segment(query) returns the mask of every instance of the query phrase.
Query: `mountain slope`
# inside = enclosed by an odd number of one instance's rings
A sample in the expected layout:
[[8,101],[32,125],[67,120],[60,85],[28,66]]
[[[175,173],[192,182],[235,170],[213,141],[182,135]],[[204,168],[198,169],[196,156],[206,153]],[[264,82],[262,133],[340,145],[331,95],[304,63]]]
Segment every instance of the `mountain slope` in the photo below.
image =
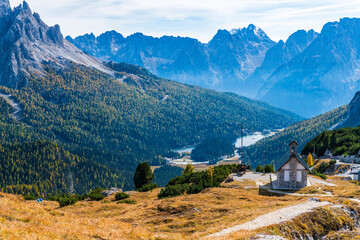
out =
[[6,192],[26,195],[43,196],[41,195],[51,196],[63,193],[84,193],[97,187],[108,187],[117,186],[121,187],[121,175],[116,175],[117,171],[96,163],[89,161],[85,158],[81,158],[66,151],[61,147],[54,143],[42,141],[0,145],[0,178],[0,188],[2,192]]
[[349,155],[353,156],[358,154],[360,150],[360,127],[351,128],[351,127],[346,128],[323,132],[317,136],[307,143],[301,153],[305,155],[312,153],[315,145],[315,151],[316,155],[320,157],[324,155],[327,150],[331,151],[334,156]]
[[334,129],[338,129],[348,127],[358,127],[360,124],[360,92],[357,92],[352,100],[349,105],[345,119],[334,127]]
[[326,112],[337,107],[348,103],[359,88],[360,70],[360,62],[359,58],[360,48],[358,41],[360,37],[360,19],[354,18],[345,18],[337,22],[327,23],[323,28],[320,35],[302,52],[292,59],[289,63],[285,64],[278,68],[266,82],[260,91],[261,99],[279,107],[296,112],[302,116],[309,117]]
[[261,29],[257,28],[253,25],[249,25],[247,28],[235,29],[230,32],[225,30],[219,30],[212,40],[207,44],[200,43],[198,40],[190,38],[174,37],[166,36],[159,38],[155,38],[138,33],[129,36],[125,38],[120,34],[114,31],[107,32],[96,38],[92,33],[77,37],[73,39],[69,36],[66,38],[76,46],[92,55],[108,61],[122,62],[126,62],[144,67],[153,73],[162,77],[176,80],[185,83],[211,88],[222,91],[233,91],[247,95],[246,92],[242,90],[243,82],[262,62],[266,51],[275,44]]
[[[111,73],[111,71],[105,67],[96,59],[85,54],[77,49],[67,41],[63,39],[59,26],[48,27],[40,18],[37,13],[32,13],[29,5],[25,2],[18,7],[11,9],[9,0],[0,0],[1,7],[0,16],[0,47],[2,50],[0,58],[0,84],[11,87],[23,86],[26,82],[26,77],[32,74],[41,74],[43,71],[42,65],[43,61],[55,61],[61,66],[66,66],[68,61],[96,68],[104,72]],[[20,82],[19,79],[23,79],[24,82]]]
[[263,164],[263,155],[265,152],[265,164],[269,163],[273,163],[281,157],[285,153],[288,151],[288,145],[292,140],[296,140],[299,144],[299,151],[304,147],[306,143],[316,136],[318,134],[329,129],[336,124],[342,121],[346,117],[347,105],[339,108],[325,114],[306,120],[302,121],[291,126],[273,136],[264,139],[251,146],[244,148],[244,158],[246,162],[250,164],[254,167],[258,164]]
[[255,70],[251,76],[246,80],[246,88],[250,96],[256,96],[260,88],[276,69],[280,66],[284,64],[289,62],[292,58],[296,56],[300,53],[310,44],[317,38],[318,34],[312,30],[306,32],[305,30],[300,30],[290,35],[286,42],[284,42],[281,40],[274,46],[267,51],[263,62],[261,66]]

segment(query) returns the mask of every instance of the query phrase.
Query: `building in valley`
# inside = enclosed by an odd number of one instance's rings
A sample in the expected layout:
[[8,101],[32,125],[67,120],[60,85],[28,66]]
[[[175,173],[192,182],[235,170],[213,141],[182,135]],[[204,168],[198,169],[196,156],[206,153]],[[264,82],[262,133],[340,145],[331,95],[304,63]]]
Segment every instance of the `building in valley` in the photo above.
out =
[[289,144],[290,148],[289,153],[284,154],[284,156],[275,163],[275,172],[277,175],[277,180],[273,184],[273,188],[278,189],[296,190],[307,186],[308,182],[307,175],[310,170],[306,162],[301,159],[297,154],[298,143],[295,141],[293,141]]

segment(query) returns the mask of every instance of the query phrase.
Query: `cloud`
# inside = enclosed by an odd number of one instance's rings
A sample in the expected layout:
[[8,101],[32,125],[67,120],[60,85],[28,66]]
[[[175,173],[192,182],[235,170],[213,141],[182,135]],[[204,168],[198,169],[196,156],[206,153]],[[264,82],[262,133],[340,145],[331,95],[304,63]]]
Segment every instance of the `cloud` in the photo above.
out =
[[[182,0],[81,0],[75,1],[71,0],[27,0],[31,8],[40,14],[44,21],[50,25],[59,24],[64,34],[75,36],[86,33],[92,32],[97,35],[108,30],[116,30],[124,35],[128,35],[137,32],[155,36],[170,35],[188,36],[197,38],[204,42],[208,42],[218,29],[227,29],[244,27],[252,23],[262,28],[274,40],[284,39],[298,29],[313,29],[320,31],[325,22],[335,21],[342,17],[360,17],[360,2],[352,0],[319,0],[315,1],[303,0]],[[13,6],[20,4],[20,0],[10,0]]]

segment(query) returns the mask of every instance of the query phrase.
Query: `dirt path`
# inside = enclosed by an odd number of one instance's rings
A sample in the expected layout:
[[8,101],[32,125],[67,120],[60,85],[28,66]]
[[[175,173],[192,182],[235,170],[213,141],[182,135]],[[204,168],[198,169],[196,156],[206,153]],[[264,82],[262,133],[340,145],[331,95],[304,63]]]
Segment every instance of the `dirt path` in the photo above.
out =
[[330,204],[330,203],[326,201],[322,202],[314,201],[308,201],[303,203],[291,206],[286,207],[260,216],[255,219],[239,225],[229,228],[223,230],[214,234],[208,235],[206,238],[222,237],[231,233],[236,232],[242,230],[253,230],[264,227],[269,226],[273,224],[278,224],[285,221],[288,221],[304,213],[309,212],[316,208],[324,206]]
[[22,113],[23,110],[20,108],[20,104],[15,102],[12,98],[11,100],[11,94],[5,95],[7,94],[1,94],[0,92],[0,97],[7,101],[14,109],[14,112],[10,114],[15,120],[20,121],[21,121],[23,117],[21,113]]

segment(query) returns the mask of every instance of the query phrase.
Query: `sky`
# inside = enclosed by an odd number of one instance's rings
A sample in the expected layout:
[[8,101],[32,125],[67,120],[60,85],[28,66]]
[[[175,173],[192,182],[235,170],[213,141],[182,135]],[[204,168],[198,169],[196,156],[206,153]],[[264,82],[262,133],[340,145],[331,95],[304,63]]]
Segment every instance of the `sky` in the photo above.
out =
[[[97,36],[106,31],[115,30],[125,36],[138,32],[157,37],[168,35],[196,38],[205,43],[209,41],[216,33],[218,29],[226,29],[241,28],[253,24],[265,31],[273,41],[286,40],[289,35],[300,29],[321,31],[323,25],[328,22],[338,21],[341,17],[360,17],[360,0],[354,0],[45,0],[27,0],[32,10],[39,13],[44,22],[50,25],[59,24],[64,36],[69,35],[73,37],[87,33],[93,33]],[[23,2],[19,0],[10,0],[12,7],[17,6]]]

